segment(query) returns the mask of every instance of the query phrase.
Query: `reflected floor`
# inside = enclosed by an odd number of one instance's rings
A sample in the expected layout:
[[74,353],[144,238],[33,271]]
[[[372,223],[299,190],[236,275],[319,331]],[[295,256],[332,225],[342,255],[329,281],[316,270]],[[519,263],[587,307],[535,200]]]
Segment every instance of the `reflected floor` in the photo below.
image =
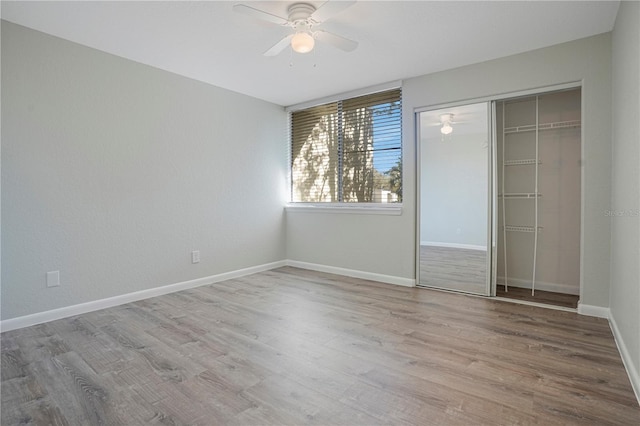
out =
[[446,247],[420,246],[420,280],[419,285],[479,294],[486,294],[486,251]]

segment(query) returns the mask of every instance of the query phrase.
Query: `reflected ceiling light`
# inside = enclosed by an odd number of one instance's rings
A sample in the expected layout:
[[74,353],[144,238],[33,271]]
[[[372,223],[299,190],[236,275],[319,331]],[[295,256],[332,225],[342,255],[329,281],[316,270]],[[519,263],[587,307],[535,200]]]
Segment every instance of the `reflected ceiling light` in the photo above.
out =
[[307,32],[302,31],[296,33],[291,40],[291,46],[294,51],[298,53],[307,53],[311,51],[314,47],[315,41],[312,35]]
[[441,129],[441,133],[444,135],[448,135],[452,133],[453,129],[451,125],[452,123],[453,118],[453,114],[447,113],[445,114],[441,114],[440,116],[440,120],[442,125]]
[[447,123],[443,125],[441,129],[441,133],[445,135],[448,135],[452,133],[453,129],[450,124]]

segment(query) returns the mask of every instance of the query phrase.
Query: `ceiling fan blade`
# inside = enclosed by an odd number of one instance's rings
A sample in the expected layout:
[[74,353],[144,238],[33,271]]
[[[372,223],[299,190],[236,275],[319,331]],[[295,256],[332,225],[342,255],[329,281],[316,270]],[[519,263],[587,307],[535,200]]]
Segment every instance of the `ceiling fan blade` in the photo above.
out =
[[282,39],[263,54],[265,56],[275,56],[282,52],[286,47],[290,45],[290,41],[294,34],[290,34]]
[[280,25],[287,25],[288,21],[281,17],[259,10],[243,4],[237,4],[232,7],[234,12],[250,16],[259,19]]
[[323,22],[331,17],[336,14],[346,9],[357,2],[354,0],[352,1],[327,1],[314,12],[312,14],[310,18],[319,23]]
[[315,31],[314,35],[316,39],[329,44],[346,52],[350,52],[356,49],[358,45],[358,42],[354,41],[332,33],[320,30],[316,32]]

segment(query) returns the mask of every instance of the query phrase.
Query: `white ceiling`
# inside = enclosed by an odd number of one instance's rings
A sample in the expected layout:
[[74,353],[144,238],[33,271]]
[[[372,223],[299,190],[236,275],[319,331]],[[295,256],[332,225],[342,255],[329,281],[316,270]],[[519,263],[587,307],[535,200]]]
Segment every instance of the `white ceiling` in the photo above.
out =
[[[322,24],[321,28],[360,42],[355,52],[347,53],[319,43],[311,54],[294,54],[288,49],[277,57],[265,57],[261,54],[288,33],[289,29],[232,12],[233,4],[244,3],[283,17],[290,2],[278,1],[237,1],[116,1],[106,2],[88,1],[66,2],[1,1],[1,17],[6,20],[129,59],[285,106],[378,84],[471,64],[611,31],[614,24],[619,1],[520,1],[512,2],[480,1],[360,1]],[[325,1],[306,1],[318,8]]]

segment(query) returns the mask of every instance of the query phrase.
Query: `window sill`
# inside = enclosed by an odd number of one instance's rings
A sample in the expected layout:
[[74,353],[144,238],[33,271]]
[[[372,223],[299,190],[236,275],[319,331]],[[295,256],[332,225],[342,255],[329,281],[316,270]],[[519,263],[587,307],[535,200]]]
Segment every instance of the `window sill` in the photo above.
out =
[[285,207],[286,211],[310,213],[327,213],[350,214],[381,215],[402,215],[402,204],[375,204],[373,203],[369,204],[327,203],[288,203]]

